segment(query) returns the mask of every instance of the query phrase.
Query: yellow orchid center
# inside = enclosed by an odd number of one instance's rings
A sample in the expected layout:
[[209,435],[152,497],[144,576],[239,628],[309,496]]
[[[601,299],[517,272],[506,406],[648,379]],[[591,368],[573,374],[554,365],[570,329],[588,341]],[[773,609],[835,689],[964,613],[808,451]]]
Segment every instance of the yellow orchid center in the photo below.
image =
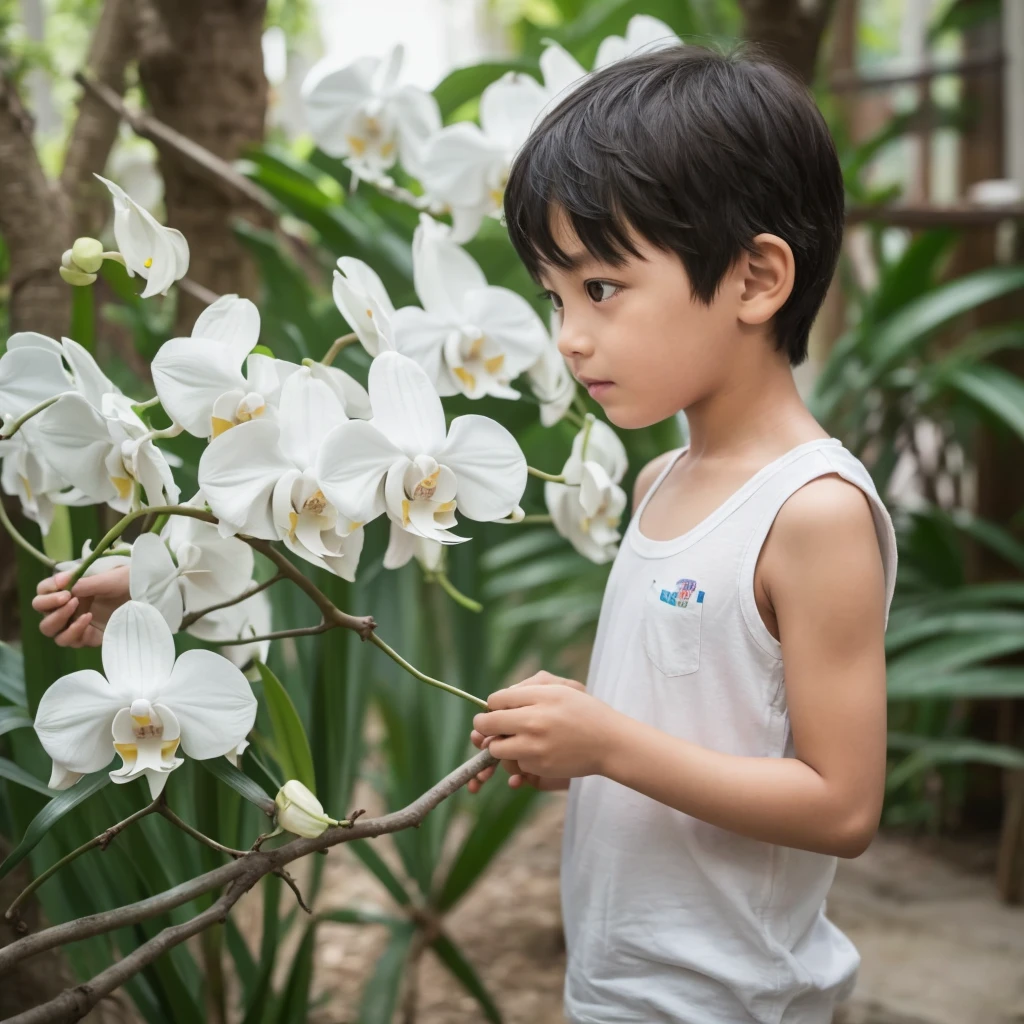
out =
[[302,512],[307,512],[316,515],[322,515],[328,503],[321,490],[317,489],[304,503],[302,507]]
[[144,265],[147,269],[152,267],[153,263],[153,257],[149,257],[144,261]]
[[436,490],[439,476],[441,471],[440,465],[433,473],[422,479],[415,485],[411,496],[412,500],[428,500],[433,497]]
[[129,497],[132,491],[133,483],[130,478],[122,477],[112,477],[109,478],[117,491],[119,498],[124,499]]
[[211,417],[212,437],[216,438],[231,428],[235,425],[232,421],[214,416]]

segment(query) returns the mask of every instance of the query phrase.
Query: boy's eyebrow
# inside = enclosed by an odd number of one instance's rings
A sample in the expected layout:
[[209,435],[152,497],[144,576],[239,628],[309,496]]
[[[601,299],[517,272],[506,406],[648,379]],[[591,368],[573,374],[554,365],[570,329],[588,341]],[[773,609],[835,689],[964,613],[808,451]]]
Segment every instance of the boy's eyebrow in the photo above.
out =
[[586,249],[576,251],[565,253],[566,262],[566,266],[557,265],[557,269],[565,273],[572,273],[589,266],[595,265],[602,262]]

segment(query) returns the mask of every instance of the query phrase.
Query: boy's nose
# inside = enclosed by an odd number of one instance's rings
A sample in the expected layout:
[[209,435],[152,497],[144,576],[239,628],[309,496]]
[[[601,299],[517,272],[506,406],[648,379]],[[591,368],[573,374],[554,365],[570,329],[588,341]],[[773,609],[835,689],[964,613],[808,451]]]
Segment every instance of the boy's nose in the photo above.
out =
[[587,358],[593,353],[593,343],[588,333],[574,329],[563,322],[557,338],[557,346],[563,357],[571,363],[575,357]]

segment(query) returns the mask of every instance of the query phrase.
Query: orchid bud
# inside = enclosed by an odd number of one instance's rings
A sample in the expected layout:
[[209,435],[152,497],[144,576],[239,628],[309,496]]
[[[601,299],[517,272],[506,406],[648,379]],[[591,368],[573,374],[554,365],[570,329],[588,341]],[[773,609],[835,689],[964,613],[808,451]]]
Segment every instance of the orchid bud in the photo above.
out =
[[103,261],[103,245],[99,240],[89,237],[79,237],[73,244],[71,251],[71,258],[74,265],[80,270],[89,274],[93,274],[99,271]]
[[59,269],[60,275],[65,282],[71,285],[78,286],[84,286],[93,284],[97,278],[96,273],[85,273],[80,270],[66,267],[62,265]]
[[325,814],[322,805],[312,792],[300,781],[293,779],[286,782],[279,791],[275,799],[277,810],[277,821],[280,827],[302,837],[315,838],[324,832],[328,826],[340,823]]

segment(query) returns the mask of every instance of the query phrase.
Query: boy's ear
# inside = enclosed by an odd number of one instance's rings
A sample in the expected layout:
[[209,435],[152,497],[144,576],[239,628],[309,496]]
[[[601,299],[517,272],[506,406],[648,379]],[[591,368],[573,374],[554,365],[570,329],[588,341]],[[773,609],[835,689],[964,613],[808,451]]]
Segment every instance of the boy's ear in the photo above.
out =
[[741,258],[742,287],[738,315],[742,322],[752,325],[767,323],[785,303],[792,291],[795,279],[795,261],[789,244],[777,235],[762,232],[752,239],[756,251],[752,254],[745,252]]

